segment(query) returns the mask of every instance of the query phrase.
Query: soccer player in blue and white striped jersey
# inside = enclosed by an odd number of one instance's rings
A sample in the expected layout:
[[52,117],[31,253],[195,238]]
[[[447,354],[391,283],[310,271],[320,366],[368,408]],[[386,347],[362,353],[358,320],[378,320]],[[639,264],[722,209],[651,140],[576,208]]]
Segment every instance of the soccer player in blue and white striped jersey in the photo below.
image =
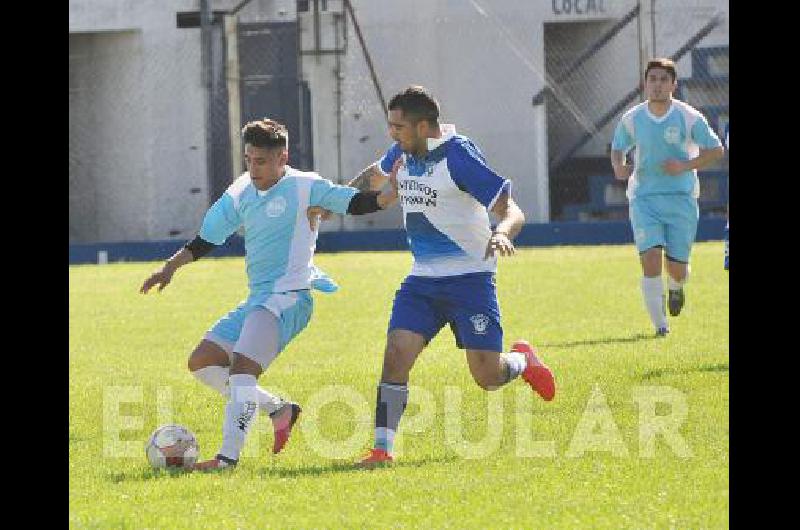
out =
[[[497,255],[510,256],[515,250],[512,241],[524,224],[524,215],[511,196],[511,182],[490,168],[478,147],[467,137],[456,133],[454,126],[439,123],[439,103],[421,86],[412,86],[394,96],[388,104],[390,134],[394,142],[382,158],[364,170],[351,184],[379,189],[392,169],[396,167],[396,184],[413,261],[412,269],[396,293],[389,323],[381,379],[377,389],[374,448],[359,464],[368,467],[393,460],[393,440],[408,399],[408,381],[411,368],[424,347],[448,324],[455,335],[457,346],[465,350],[470,371],[476,383],[485,390],[495,390],[520,376],[547,401],[553,399],[556,384],[550,369],[541,362],[530,344],[520,339],[504,354],[500,309],[496,293]],[[490,221],[490,211],[500,220],[493,231]]]
[[285,125],[265,119],[248,123],[243,130],[247,171],[235,180],[206,213],[197,237],[174,255],[161,268],[146,279],[139,291],[146,293],[156,285],[159,291],[169,284],[176,270],[208,253],[213,246],[221,244],[238,229],[244,228],[245,257],[249,288],[248,298],[213,325],[189,357],[188,368],[195,377],[228,398],[224,416],[222,446],[215,458],[195,465],[195,469],[212,470],[236,465],[248,431],[259,411],[269,414],[273,422],[275,437],[273,452],[278,453],[282,449],[301,410],[298,404],[285,401],[258,386],[257,379],[291,340],[305,328],[312,314],[313,301],[310,291],[319,272],[312,262],[318,231],[307,222],[306,213],[308,206],[318,206],[337,213],[363,214],[377,211],[397,201],[396,189],[380,193],[336,185],[312,172],[303,172],[288,166],[288,141]]
[[[649,61],[646,68],[644,88],[647,100],[625,112],[616,128],[612,142],[611,161],[616,178],[628,181],[629,214],[643,273],[641,287],[645,305],[658,336],[666,336],[669,331],[664,304],[662,273],[662,248],[665,255],[669,295],[668,303],[670,314],[677,317],[684,305],[685,297],[683,287],[688,278],[690,251],[696,235],[699,212],[698,206],[699,186],[697,170],[714,162],[724,155],[720,140],[699,111],[686,103],[671,97],[678,85],[675,64],[671,59],[660,58]],[[635,148],[635,167],[626,164],[626,152]]]

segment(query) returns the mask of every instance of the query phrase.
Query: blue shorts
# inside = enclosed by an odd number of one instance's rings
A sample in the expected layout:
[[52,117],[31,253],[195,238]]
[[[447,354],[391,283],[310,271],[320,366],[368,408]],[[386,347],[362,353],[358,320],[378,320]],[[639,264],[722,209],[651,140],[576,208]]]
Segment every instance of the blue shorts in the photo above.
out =
[[232,344],[238,341],[246,317],[255,307],[262,307],[274,314],[278,321],[281,333],[278,353],[283,350],[288,343],[305,328],[310,320],[313,310],[313,299],[308,290],[302,290],[283,293],[253,293],[247,299],[223,317],[219,319],[208,332]]
[[403,329],[421,334],[425,338],[426,344],[432,340],[445,324],[449,323],[455,337],[458,348],[503,352],[503,332],[500,322],[500,311],[496,293],[494,273],[472,273],[448,277],[431,277],[409,276],[404,280],[395,296],[388,330]]
[[636,197],[630,201],[629,215],[637,249],[640,253],[654,247],[660,246],[665,248],[667,257],[675,261],[688,263],[693,243],[696,235],[699,213],[697,200],[689,195],[685,194],[671,194]]

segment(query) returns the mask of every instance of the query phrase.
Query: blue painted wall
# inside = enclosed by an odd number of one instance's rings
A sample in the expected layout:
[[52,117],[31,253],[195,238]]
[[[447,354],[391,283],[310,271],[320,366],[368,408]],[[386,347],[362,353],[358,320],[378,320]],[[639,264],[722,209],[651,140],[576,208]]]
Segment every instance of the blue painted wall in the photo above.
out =
[[[574,245],[633,244],[632,232],[628,221],[600,221],[591,223],[581,222],[559,222],[525,225],[514,242],[520,247]],[[166,259],[179,249],[186,242],[182,240],[169,241],[106,243],[69,245],[69,264],[97,263],[98,251],[107,251],[108,261],[157,261]],[[408,250],[405,232],[401,230],[371,230],[369,231],[329,232],[320,234],[317,245],[317,252],[391,250]],[[725,218],[700,219],[696,241],[723,240]],[[211,257],[244,256],[243,239],[234,235],[223,245],[210,252]]]

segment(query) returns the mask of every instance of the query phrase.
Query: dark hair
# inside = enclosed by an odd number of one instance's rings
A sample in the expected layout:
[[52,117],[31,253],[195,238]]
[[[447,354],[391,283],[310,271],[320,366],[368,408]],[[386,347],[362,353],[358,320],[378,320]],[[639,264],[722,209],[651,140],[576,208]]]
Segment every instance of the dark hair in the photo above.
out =
[[250,144],[256,147],[271,149],[288,147],[288,134],[286,126],[271,119],[265,118],[261,120],[252,121],[246,124],[242,130],[243,140],[245,144]]
[[664,69],[669,73],[674,83],[677,77],[676,70],[675,62],[668,58],[656,58],[648,61],[645,72],[645,78],[646,78],[650,70],[655,68],[659,68]]
[[421,86],[411,86],[392,97],[388,105],[388,110],[398,110],[402,111],[404,117],[415,123],[425,120],[434,126],[438,124],[439,110],[438,102]]

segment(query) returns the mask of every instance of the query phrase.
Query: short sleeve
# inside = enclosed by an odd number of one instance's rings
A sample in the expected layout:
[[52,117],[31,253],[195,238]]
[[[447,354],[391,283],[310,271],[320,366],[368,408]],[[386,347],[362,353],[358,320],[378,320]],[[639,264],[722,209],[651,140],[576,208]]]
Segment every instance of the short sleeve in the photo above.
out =
[[448,141],[447,158],[447,165],[451,178],[458,187],[472,196],[488,209],[491,209],[502,192],[510,190],[511,181],[500,176],[487,165],[482,154],[478,149],[469,139],[461,137]]
[[345,214],[353,196],[357,194],[359,190],[349,186],[337,185],[326,179],[322,178],[316,180],[312,183],[309,204],[312,206],[319,206],[335,213],[341,214]]
[[628,151],[633,145],[633,139],[630,134],[622,119],[621,119],[617,125],[613,137],[611,149],[618,151]]
[[379,163],[379,167],[381,171],[385,174],[389,174],[396,160],[401,156],[402,152],[400,148],[399,143],[395,142],[387,151],[384,156],[380,159]]
[[233,198],[228,193],[224,193],[209,209],[205,215],[198,235],[203,239],[216,245],[222,245],[228,237],[234,233],[242,224],[242,220],[240,214],[235,208]]
[[699,115],[692,127],[691,133],[692,139],[701,149],[712,149],[723,146],[719,138],[709,125],[706,119],[703,115]]

